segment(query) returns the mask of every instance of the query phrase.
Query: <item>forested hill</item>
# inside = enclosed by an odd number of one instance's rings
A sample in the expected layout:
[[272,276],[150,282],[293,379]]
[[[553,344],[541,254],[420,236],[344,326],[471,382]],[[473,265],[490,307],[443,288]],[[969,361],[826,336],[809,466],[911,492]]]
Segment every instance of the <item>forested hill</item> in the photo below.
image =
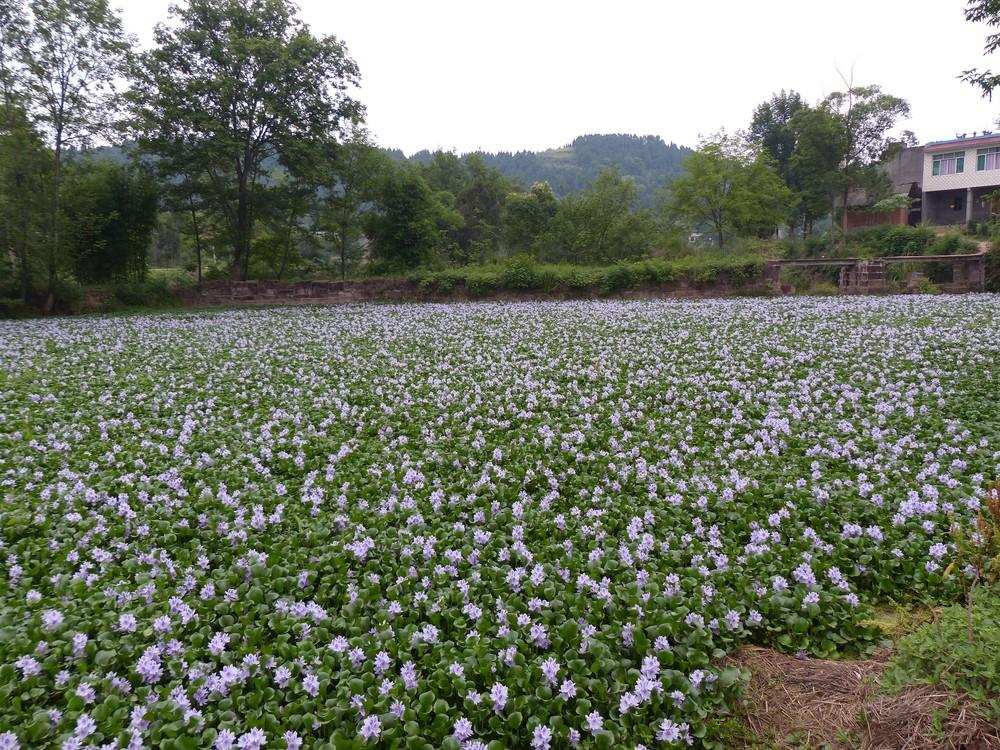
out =
[[[681,173],[683,159],[693,151],[689,148],[665,142],[661,137],[649,135],[605,134],[580,136],[567,146],[536,152],[529,151],[509,152],[476,152],[488,164],[527,188],[536,181],[548,182],[557,196],[562,197],[582,190],[589,186],[605,167],[615,167],[625,176],[631,177],[637,185],[639,204],[651,206],[658,191],[668,180]],[[123,147],[100,147],[89,152],[96,157],[121,163],[128,161]],[[422,150],[409,157],[410,162],[428,163],[434,154],[430,151]],[[399,149],[386,149],[387,153],[397,160],[408,160]]]
[[[640,202],[646,206],[652,203],[659,188],[682,171],[682,160],[691,152],[689,148],[666,142],[658,136],[640,136],[624,134],[582,135],[565,147],[535,152],[530,151],[487,153],[478,153],[487,163],[526,187],[537,181],[548,182],[557,196],[563,196],[586,188],[605,167],[612,166],[636,182]],[[409,160],[424,162],[431,160],[432,152],[424,150],[412,155]],[[404,158],[402,152],[391,151],[398,158]]]

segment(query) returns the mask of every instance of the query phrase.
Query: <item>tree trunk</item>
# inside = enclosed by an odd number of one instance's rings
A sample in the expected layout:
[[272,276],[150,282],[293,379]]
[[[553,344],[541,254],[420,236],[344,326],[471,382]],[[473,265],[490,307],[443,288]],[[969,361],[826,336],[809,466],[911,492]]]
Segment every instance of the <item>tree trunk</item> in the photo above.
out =
[[236,280],[245,280],[247,276],[247,266],[250,249],[251,227],[252,220],[249,190],[245,173],[241,171],[238,177],[238,188],[237,205],[234,238],[234,252],[231,269],[231,279]]
[[51,312],[55,304],[55,287],[58,269],[58,253],[61,240],[60,225],[61,201],[61,183],[62,127],[57,127],[56,132],[54,153],[55,157],[53,187],[51,224],[50,229],[50,243],[47,256],[47,296],[45,306],[45,313]]
[[340,259],[341,275],[342,281],[346,281],[346,260],[348,240],[348,229],[347,222],[345,222],[341,225],[340,248]]
[[847,228],[847,206],[850,187],[845,187],[843,194],[841,226],[841,245],[846,246]]
[[199,291],[202,289],[202,250],[200,238],[200,233],[197,216],[197,211],[193,201],[193,197],[189,196],[189,206],[192,218],[192,227],[194,234],[196,253],[197,277],[197,287]]

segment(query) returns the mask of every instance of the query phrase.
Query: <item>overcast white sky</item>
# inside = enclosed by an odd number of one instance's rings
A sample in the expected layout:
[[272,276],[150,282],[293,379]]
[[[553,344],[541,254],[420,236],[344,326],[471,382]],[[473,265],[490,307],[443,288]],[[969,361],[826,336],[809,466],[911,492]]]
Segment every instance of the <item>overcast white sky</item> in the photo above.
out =
[[[986,29],[964,22],[964,0],[724,0],[694,2],[673,0],[502,0],[299,0],[303,18],[316,33],[334,34],[344,41],[363,72],[359,96],[368,109],[368,125],[379,144],[412,152],[424,148],[504,150],[539,149],[563,145],[579,134],[620,132],[659,135],[666,140],[694,146],[700,135],[745,127],[755,106],[779,88],[796,89],[812,102],[841,85],[836,69],[854,73],[856,83],[876,83],[911,102],[913,116],[907,125],[924,142],[994,127],[1000,108],[956,78],[964,69],[989,63],[1000,69],[1000,54],[986,63],[981,52]],[[149,45],[154,24],[166,19],[169,0],[118,0],[128,29]]]

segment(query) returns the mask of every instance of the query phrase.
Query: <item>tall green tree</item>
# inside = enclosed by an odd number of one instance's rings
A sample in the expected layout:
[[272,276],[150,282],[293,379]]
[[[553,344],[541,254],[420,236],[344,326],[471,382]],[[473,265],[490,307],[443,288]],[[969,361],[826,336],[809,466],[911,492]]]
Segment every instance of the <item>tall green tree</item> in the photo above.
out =
[[85,283],[144,279],[148,270],[147,253],[153,233],[157,225],[159,200],[157,186],[151,175],[139,167],[104,162],[80,161],[68,168],[63,188],[65,192],[64,203],[67,222],[66,242],[75,277]]
[[390,268],[413,268],[439,260],[446,248],[449,233],[462,224],[461,215],[441,201],[437,192],[432,189],[418,171],[404,166],[398,166],[386,171],[381,177],[376,188],[372,210],[365,214],[365,232],[370,242],[374,258]]
[[131,99],[142,150],[164,157],[207,186],[205,199],[225,222],[232,247],[231,277],[245,279],[262,196],[274,187],[267,174],[279,165],[297,175],[307,164],[328,155],[330,144],[351,130],[363,115],[363,107],[348,94],[358,82],[359,71],[342,42],[332,36],[316,37],[297,16],[297,9],[290,0],[189,0],[188,4],[171,6],[171,24],[156,27],[154,49],[141,55],[135,70],[136,81]]
[[706,143],[685,160],[685,172],[669,185],[665,209],[671,219],[691,229],[706,228],[713,233],[719,247],[724,247],[732,237],[767,236],[787,221],[794,201],[792,193],[763,155],[748,153],[730,139],[721,138]]
[[379,179],[393,168],[389,158],[385,153],[369,144],[363,138],[355,138],[338,148],[334,158],[327,163],[328,175],[319,214],[320,225],[330,237],[339,262],[340,278],[346,278],[349,267],[358,261],[363,247],[365,205],[375,200]]
[[636,209],[637,191],[635,183],[612,168],[606,168],[586,191],[564,198],[542,242],[545,259],[587,263],[612,261],[640,256],[648,252],[657,239],[655,223],[649,211]]
[[513,192],[507,195],[504,207],[503,223],[504,241],[513,251],[537,253],[539,240],[548,232],[559,209],[559,202],[547,182],[535,182],[527,192]]
[[42,264],[46,242],[47,214],[45,201],[39,201],[39,196],[45,196],[51,193],[53,162],[51,152],[46,148],[40,135],[33,127],[23,109],[14,104],[0,104],[0,254],[7,257],[17,281],[19,293],[25,303],[30,303],[36,278]]
[[[22,72],[22,52],[28,36],[28,26],[26,10],[22,0],[6,0],[0,4],[0,103],[6,106],[11,106],[24,94],[20,87],[23,83]],[[24,101],[18,101],[22,106]]]
[[793,117],[807,106],[798,92],[781,90],[767,101],[759,105],[754,112],[748,134],[752,142],[769,156],[776,170],[789,187],[793,187],[790,165],[796,144],[796,133],[792,125]]
[[846,150],[846,135],[842,120],[827,108],[819,106],[800,109],[792,118],[790,125],[795,137],[795,147],[789,162],[790,179],[796,196],[795,212],[806,236],[811,234],[814,223],[833,212],[833,202],[840,192],[843,181],[841,166]]
[[118,88],[126,68],[131,42],[123,31],[120,17],[105,0],[29,0],[30,20],[26,40],[22,50],[24,91],[30,116],[51,145],[54,163],[49,217],[46,267],[50,297],[58,274],[62,247],[61,189],[65,154],[68,147],[86,147],[94,137],[107,134],[115,124],[115,116],[120,112]]
[[467,164],[463,159],[453,152],[439,150],[434,152],[427,161],[420,164],[420,171],[422,175],[433,190],[446,192],[456,197],[469,185],[471,177]]
[[464,220],[455,232],[455,239],[460,255],[458,259],[463,262],[482,261],[497,253],[502,239],[502,213],[506,198],[513,188],[513,184],[496,169],[488,166],[478,154],[471,154],[464,160],[469,177],[468,182],[455,197],[455,207]]
[[914,141],[912,133],[893,134],[899,120],[908,116],[910,112],[909,104],[901,98],[882,92],[878,86],[849,86],[844,91],[831,93],[821,105],[840,120],[843,132],[843,156],[840,162],[842,222],[842,236],[846,236],[848,198],[853,189],[879,183],[880,174],[878,168],[901,144]]

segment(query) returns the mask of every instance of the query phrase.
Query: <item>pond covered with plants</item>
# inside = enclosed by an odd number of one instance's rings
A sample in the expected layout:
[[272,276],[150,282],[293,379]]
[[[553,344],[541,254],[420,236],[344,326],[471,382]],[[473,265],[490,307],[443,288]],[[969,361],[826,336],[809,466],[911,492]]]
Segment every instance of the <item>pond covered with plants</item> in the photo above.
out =
[[943,575],[954,554],[952,527],[970,520],[1000,471],[1000,306],[995,296],[946,297],[374,306],[281,309],[0,323],[0,748],[566,748],[651,748],[717,744],[718,722],[739,695],[740,673],[720,666],[721,657],[748,642],[823,656],[867,650],[877,635],[865,622],[873,602],[948,599],[958,584]]

